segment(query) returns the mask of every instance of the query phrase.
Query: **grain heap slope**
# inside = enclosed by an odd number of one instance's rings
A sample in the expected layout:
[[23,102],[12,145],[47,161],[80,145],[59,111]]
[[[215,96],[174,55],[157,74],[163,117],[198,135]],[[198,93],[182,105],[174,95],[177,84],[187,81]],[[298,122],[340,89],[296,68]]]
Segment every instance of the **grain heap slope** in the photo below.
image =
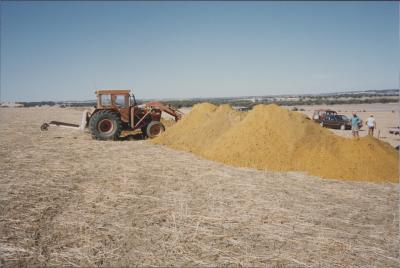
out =
[[193,110],[179,122],[169,129],[161,136],[153,141],[158,144],[164,144],[176,149],[192,152],[208,159],[236,166],[278,171],[304,171],[314,175],[327,178],[382,182],[398,182],[398,154],[390,145],[371,137],[362,138],[358,140],[352,140],[337,136],[328,130],[321,127],[300,113],[293,112],[275,105],[257,105],[248,113],[237,112],[227,105],[223,105],[218,107],[207,103],[194,106]]

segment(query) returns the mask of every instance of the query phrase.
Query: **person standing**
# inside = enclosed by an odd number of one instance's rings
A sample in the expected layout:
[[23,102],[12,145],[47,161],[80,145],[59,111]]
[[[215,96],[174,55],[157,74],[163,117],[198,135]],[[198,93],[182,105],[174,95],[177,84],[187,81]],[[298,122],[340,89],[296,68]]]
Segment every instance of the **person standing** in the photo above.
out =
[[373,137],[374,130],[376,127],[376,121],[373,116],[374,115],[370,115],[366,121],[366,123],[368,127],[368,135],[372,135]]
[[353,112],[353,117],[352,115],[351,121],[352,133],[353,137],[359,139],[359,131],[361,120],[356,114],[357,113]]

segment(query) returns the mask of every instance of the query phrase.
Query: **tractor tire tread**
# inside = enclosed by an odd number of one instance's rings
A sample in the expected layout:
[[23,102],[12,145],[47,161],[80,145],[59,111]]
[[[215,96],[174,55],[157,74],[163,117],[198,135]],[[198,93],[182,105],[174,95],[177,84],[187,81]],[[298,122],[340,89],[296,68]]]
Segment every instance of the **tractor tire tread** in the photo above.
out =
[[[146,127],[146,137],[153,138],[160,135],[161,133],[165,131],[165,126],[159,121],[153,121],[149,123]],[[160,133],[154,136],[152,134],[151,136],[150,129],[153,125],[157,125],[155,124],[159,124],[161,129]]]
[[[121,119],[117,112],[109,110],[101,110],[97,112],[90,118],[89,124],[90,132],[93,139],[102,140],[118,140],[122,131],[123,128]],[[102,118],[107,118],[114,121],[116,130],[110,135],[109,136],[105,136],[101,135],[97,129],[97,124]]]

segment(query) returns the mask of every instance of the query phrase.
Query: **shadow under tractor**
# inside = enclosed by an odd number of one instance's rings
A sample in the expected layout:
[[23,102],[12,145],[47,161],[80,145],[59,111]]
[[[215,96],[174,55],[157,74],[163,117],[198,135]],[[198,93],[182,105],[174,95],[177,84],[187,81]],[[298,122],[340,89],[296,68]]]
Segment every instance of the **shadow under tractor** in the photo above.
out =
[[83,113],[80,125],[56,121],[41,124],[41,130],[48,130],[49,126],[56,126],[83,130],[88,127],[91,134],[94,139],[101,140],[118,140],[123,130],[131,131],[140,129],[143,135],[150,138],[160,135],[165,129],[164,125],[160,122],[162,111],[174,117],[176,122],[182,117],[183,113],[171,105],[167,105],[159,102],[149,102],[138,105],[133,94],[130,96],[130,90],[99,90],[95,92],[97,96],[97,105],[90,111],[87,110]]

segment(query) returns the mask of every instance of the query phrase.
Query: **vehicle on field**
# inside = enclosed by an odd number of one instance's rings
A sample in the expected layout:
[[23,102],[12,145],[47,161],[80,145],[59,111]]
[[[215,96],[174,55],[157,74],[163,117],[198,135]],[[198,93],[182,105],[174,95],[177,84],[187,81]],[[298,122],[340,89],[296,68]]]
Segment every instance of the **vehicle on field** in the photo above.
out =
[[343,130],[347,130],[351,129],[351,123],[350,119],[346,116],[344,115],[333,114],[325,116],[320,122],[320,125],[324,127],[330,128]]
[[337,112],[332,110],[324,109],[319,109],[314,111],[312,119],[316,122],[320,123],[328,116],[333,115],[337,115]]
[[160,122],[161,118],[162,112],[169,114],[174,117],[177,122],[180,118],[184,114],[174,107],[158,102],[148,102],[141,105],[138,105],[133,94],[131,95],[129,90],[99,90],[95,92],[97,97],[97,105],[90,111],[85,111],[82,116],[81,125],[67,123],[56,121],[42,124],[41,130],[47,130],[50,125],[83,130],[88,127],[93,138],[99,140],[116,140],[120,137],[122,130],[135,130],[140,129],[144,136],[152,138],[161,134],[165,129],[164,125]]
[[389,133],[395,135],[400,135],[400,126],[398,127],[393,127],[389,128]]

